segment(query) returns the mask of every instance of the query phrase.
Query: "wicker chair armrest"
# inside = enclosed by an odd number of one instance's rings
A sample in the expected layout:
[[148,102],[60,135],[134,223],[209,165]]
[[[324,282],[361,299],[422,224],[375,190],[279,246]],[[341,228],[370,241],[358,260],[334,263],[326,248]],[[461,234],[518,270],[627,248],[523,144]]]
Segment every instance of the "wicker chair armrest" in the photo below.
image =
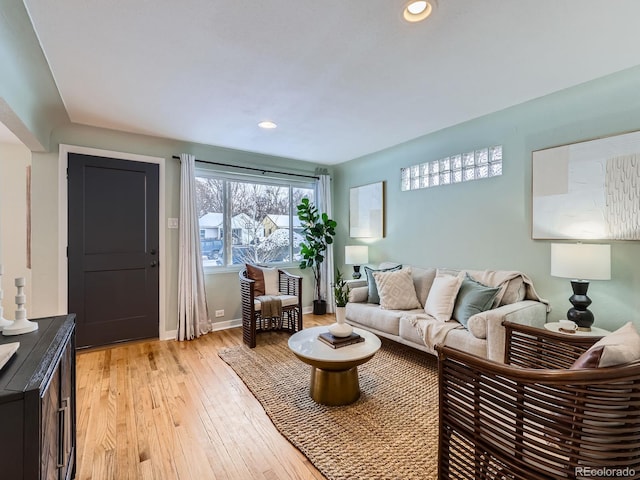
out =
[[249,278],[246,273],[246,270],[243,270],[239,271],[239,279],[241,283],[242,284],[254,285],[255,281]]
[[301,302],[302,290],[302,276],[294,275],[284,270],[279,269],[279,287],[281,294],[294,295],[299,297],[299,303]]
[[239,279],[240,283],[241,295],[243,303],[247,303],[248,305],[252,304],[254,297],[255,281],[247,277],[246,270],[241,270],[239,273]]
[[525,368],[493,361],[457,349],[452,347],[439,344],[435,346],[438,355],[439,364],[446,362],[453,362],[464,365],[472,370],[493,375],[502,378],[505,384],[510,384],[512,380],[522,384],[534,385],[539,384],[546,385],[569,386],[574,389],[577,385],[594,385],[598,384],[605,385],[617,382],[634,381],[640,381],[640,362],[636,362],[617,366],[574,370],[550,368]]
[[287,279],[289,281],[297,281],[298,279],[302,279],[302,277],[298,275],[294,275],[291,273],[285,270],[280,269],[278,270],[280,275],[284,275]]
[[505,329],[506,340],[505,355],[505,363],[525,368],[534,368],[565,369],[570,367],[576,359],[597,341],[600,337],[571,335],[553,332],[543,328],[538,328],[505,321],[503,325]]

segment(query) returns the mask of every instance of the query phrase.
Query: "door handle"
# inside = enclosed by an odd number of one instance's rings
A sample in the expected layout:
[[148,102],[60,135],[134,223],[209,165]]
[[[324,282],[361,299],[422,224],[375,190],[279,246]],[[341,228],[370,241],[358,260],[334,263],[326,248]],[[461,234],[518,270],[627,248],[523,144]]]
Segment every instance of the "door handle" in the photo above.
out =
[[150,263],[151,268],[152,267],[153,268],[157,266],[158,265],[158,261],[154,260]]

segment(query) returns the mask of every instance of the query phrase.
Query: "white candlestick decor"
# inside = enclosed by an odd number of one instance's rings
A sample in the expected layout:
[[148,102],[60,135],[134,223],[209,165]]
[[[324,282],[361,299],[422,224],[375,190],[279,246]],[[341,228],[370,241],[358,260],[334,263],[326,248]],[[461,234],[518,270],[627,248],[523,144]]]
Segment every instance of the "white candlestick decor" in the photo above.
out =
[[2,304],[3,294],[1,282],[2,277],[3,273],[3,267],[0,263],[0,331],[1,331],[6,327],[12,324],[13,322],[4,318],[3,315],[3,309]]
[[38,324],[27,319],[27,313],[24,307],[26,300],[26,295],[24,294],[25,278],[21,277],[15,279],[15,285],[17,288],[17,294],[15,297],[15,301],[18,309],[15,312],[15,321],[10,325],[3,328],[2,333],[4,336],[18,335],[32,332],[38,329]]

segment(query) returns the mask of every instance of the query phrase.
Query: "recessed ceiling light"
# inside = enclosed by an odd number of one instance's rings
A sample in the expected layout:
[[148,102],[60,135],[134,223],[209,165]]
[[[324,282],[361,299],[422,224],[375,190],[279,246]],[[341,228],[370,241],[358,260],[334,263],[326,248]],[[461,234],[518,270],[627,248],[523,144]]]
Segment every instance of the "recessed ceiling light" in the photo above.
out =
[[275,129],[277,126],[277,124],[271,121],[261,121],[259,124],[258,122],[258,126],[263,129]]
[[412,23],[421,21],[427,18],[432,12],[432,5],[430,2],[423,0],[413,0],[406,4],[403,12],[403,16],[405,20]]

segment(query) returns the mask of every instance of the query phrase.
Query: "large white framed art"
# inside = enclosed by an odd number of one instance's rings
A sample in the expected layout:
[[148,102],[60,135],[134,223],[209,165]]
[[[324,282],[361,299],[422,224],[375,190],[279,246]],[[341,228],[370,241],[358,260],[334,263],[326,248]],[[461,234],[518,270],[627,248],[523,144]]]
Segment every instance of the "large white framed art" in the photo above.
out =
[[640,240],[640,131],[534,151],[532,157],[532,239],[597,239]]
[[384,181],[371,184],[350,188],[350,237],[355,238],[380,238],[384,237]]

